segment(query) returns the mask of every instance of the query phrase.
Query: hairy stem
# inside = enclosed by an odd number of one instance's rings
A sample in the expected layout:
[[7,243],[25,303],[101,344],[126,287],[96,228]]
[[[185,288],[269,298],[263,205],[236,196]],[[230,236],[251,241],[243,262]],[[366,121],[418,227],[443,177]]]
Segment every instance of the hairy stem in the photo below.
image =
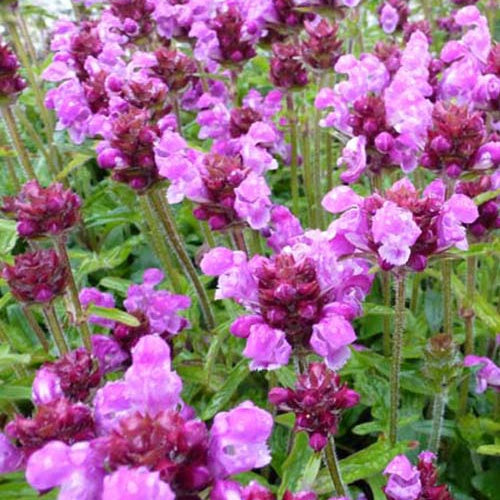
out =
[[215,326],[215,321],[206,291],[200,280],[195,268],[182,242],[169,207],[166,202],[162,199],[162,195],[157,191],[150,191],[147,195],[153,206],[155,211],[161,222],[171,245],[178,259],[196,291],[207,329],[212,330]]
[[[386,314],[383,318],[383,351],[385,356],[388,357],[390,356],[391,348],[391,317]],[[382,284],[383,302],[385,307],[391,307],[391,278],[390,273],[386,271],[382,271],[381,278],[382,276]]]
[[452,328],[453,328],[452,307],[451,272],[452,270],[451,263],[448,259],[444,259],[442,263],[442,278],[443,282],[442,286],[443,292],[443,329],[444,333],[451,334],[453,333]]
[[61,356],[69,352],[68,344],[65,337],[56,314],[56,313],[52,304],[47,304],[43,309],[44,315],[49,329],[52,335],[59,353]]
[[402,357],[402,344],[405,321],[405,276],[403,271],[396,275],[396,291],[395,310],[394,331],[392,345],[392,352],[390,382],[390,411],[389,434],[390,444],[395,445],[397,441],[397,435],[398,413],[400,394],[400,373]]
[[84,347],[90,352],[92,351],[91,335],[89,327],[80,302],[78,289],[74,277],[66,247],[64,237],[58,237],[56,240],[56,244],[59,256],[68,270],[68,286],[69,296],[74,310],[75,316],[74,320],[80,331]]
[[170,249],[167,244],[166,237],[162,230],[161,226],[148,197],[144,195],[138,197],[142,215],[145,217],[149,239],[155,253],[175,292],[180,293],[182,289],[178,274],[170,254]]
[[447,391],[443,390],[434,395],[432,411],[432,427],[428,447],[429,450],[437,454],[439,450],[440,443],[445,409],[446,405],[446,392]]
[[13,146],[18,156],[19,161],[24,170],[25,174],[28,179],[36,179],[36,175],[23,142],[19,134],[15,120],[10,107],[6,105],[0,106],[0,110]]
[[335,446],[335,442],[333,436],[330,436],[326,447],[324,451],[324,457],[334,485],[335,489],[337,495],[349,498],[347,489],[343,481],[341,474],[339,463],[336,452]]
[[295,112],[293,95],[291,93],[287,93],[286,99],[290,129],[291,157],[291,183],[292,205],[295,214],[298,215],[299,207],[299,189],[298,166],[298,152],[297,129],[297,117]]
[[[475,283],[477,260],[476,256],[468,256],[466,263],[467,267],[465,300],[464,309],[462,313],[465,326],[465,333],[464,356],[474,353],[474,311],[473,307],[474,303]],[[467,410],[467,403],[470,378],[470,374],[467,374],[464,379],[461,386],[460,391],[458,413],[460,415],[464,415]]]
[[50,348],[49,342],[48,342],[44,332],[36,320],[33,314],[28,305],[23,305],[22,309],[29,324],[32,329],[36,335],[38,340],[42,346],[43,350],[47,353],[49,352]]

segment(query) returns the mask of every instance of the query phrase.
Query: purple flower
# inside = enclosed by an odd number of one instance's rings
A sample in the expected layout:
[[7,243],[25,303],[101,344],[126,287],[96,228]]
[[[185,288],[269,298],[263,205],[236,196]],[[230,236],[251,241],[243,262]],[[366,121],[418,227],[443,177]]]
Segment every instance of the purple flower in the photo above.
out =
[[5,474],[17,471],[22,467],[24,460],[24,456],[21,450],[12,444],[12,443],[4,433],[0,433],[0,473]]
[[348,183],[352,183],[359,179],[365,170],[367,165],[367,157],[365,148],[366,144],[366,138],[362,135],[353,138],[349,140],[342,151],[342,154],[337,163],[340,167],[345,164],[349,167],[346,171],[341,174],[341,181]]
[[384,32],[390,34],[394,32],[399,23],[400,19],[397,9],[393,7],[390,3],[384,3],[384,4],[380,12],[380,16],[379,21]]
[[209,449],[210,465],[215,477],[222,478],[267,465],[271,459],[270,452],[266,442],[270,436],[273,424],[273,418],[269,413],[257,407],[252,402],[246,401],[228,412],[221,412],[216,415],[211,429]]
[[105,477],[103,487],[102,496],[102,500],[115,500],[119,498],[123,500],[174,500],[175,496],[168,484],[159,479],[159,472],[151,472],[144,468],[132,468],[120,467],[113,473]]
[[481,357],[473,355],[467,355],[464,360],[464,366],[469,367],[479,365],[480,369],[476,373],[476,393],[479,394],[485,392],[488,387],[493,388],[495,391],[500,392],[500,369],[493,361],[486,357]]
[[79,197],[70,190],[65,190],[60,182],[53,184],[46,188],[42,188],[37,180],[26,182],[16,197],[4,197],[3,211],[13,215],[17,221],[17,229],[20,236],[28,238],[34,238],[49,235],[58,235],[74,226],[80,219],[80,210],[81,201]]
[[272,492],[254,480],[250,482],[247,486],[243,486],[235,481],[217,479],[212,489],[210,495],[210,500],[233,500],[237,499],[244,500],[275,500],[276,498]]
[[[251,325],[243,355],[251,359],[250,369],[255,370],[264,369],[271,370],[287,364],[292,350],[290,345],[286,340],[285,332],[279,330],[273,329],[263,323]],[[231,332],[235,331],[232,327]]]
[[282,205],[275,205],[271,210],[271,218],[269,227],[264,230],[264,234],[267,238],[267,244],[276,252],[280,252],[284,247],[293,244],[294,237],[301,236],[304,232],[299,220],[292,213],[288,208]]
[[101,456],[94,449],[89,442],[81,442],[70,446],[60,441],[52,441],[42,449],[34,453],[28,461],[26,471],[26,478],[31,487],[43,492],[60,486],[58,500],[73,500],[77,498],[83,500],[94,500],[100,496],[104,474],[104,469]]
[[296,417],[294,431],[306,431],[309,436],[309,444],[316,451],[320,451],[326,446],[329,436],[336,434],[342,411],[356,405],[359,401],[359,395],[354,391],[348,388],[346,384],[340,384],[340,377],[321,363],[310,363],[307,373],[300,375],[294,389],[274,388],[269,392],[269,401],[283,411],[292,411]]
[[20,66],[17,58],[7,44],[3,44],[0,38],[0,99],[12,99],[26,87],[26,82],[19,76],[18,71]]
[[147,412],[153,415],[164,410],[175,408],[180,402],[180,395],[182,388],[182,382],[176,372],[171,371],[170,348],[161,338],[155,335],[149,335],[140,339],[132,351],[132,365],[125,373],[123,381],[109,382],[103,387],[97,391],[95,398],[95,409],[96,421],[102,430],[109,430],[116,426],[120,418],[139,412]]
[[[79,298],[82,306],[85,310],[91,304],[107,308],[114,308],[115,304],[115,299],[111,293],[102,292],[95,288],[82,288],[79,294]],[[112,320],[102,318],[94,314],[88,317],[88,322],[107,328],[112,328],[116,323]]]
[[405,455],[398,455],[385,467],[384,474],[389,476],[388,482],[384,489],[384,492],[389,500],[419,500],[422,487],[420,479],[420,474],[416,466],[412,465]]

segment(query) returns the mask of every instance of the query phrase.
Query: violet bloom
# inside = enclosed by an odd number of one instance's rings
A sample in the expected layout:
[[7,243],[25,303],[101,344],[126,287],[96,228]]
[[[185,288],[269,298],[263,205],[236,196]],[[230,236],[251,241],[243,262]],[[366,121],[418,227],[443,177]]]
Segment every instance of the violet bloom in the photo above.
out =
[[308,368],[308,372],[299,376],[294,389],[274,388],[269,392],[269,401],[283,411],[291,411],[296,415],[295,426],[295,431],[306,431],[309,436],[309,444],[316,452],[321,450],[327,445],[329,435],[336,435],[342,411],[356,405],[359,401],[359,394],[348,388],[346,384],[340,384],[340,377],[321,363],[311,363]]
[[245,500],[276,500],[276,496],[269,490],[254,480],[250,482],[247,486],[243,486],[239,483],[235,481],[217,479],[210,493],[210,500],[232,500],[236,499]]
[[105,470],[102,462],[102,458],[89,442],[81,442],[70,446],[60,441],[52,441],[31,456],[27,464],[26,473],[26,481],[34,488],[41,492],[60,486],[60,491],[58,495],[58,500],[94,500],[100,497]]
[[210,433],[209,455],[211,468],[215,477],[222,478],[267,465],[271,460],[270,450],[267,445],[267,440],[270,436],[273,425],[273,418],[269,413],[257,407],[251,402],[247,401],[227,412],[218,413],[215,417]]
[[488,387],[493,389],[497,392],[500,392],[500,368],[493,361],[486,357],[482,357],[473,355],[467,355],[464,360],[464,366],[468,367],[480,365],[480,367],[476,374],[476,393],[479,394],[485,392]]
[[26,86],[26,82],[21,77],[18,72],[20,66],[17,58],[7,44],[3,44],[0,38],[0,99],[7,99],[9,100],[15,98]]
[[78,195],[70,190],[65,190],[61,183],[55,183],[46,188],[41,187],[37,180],[26,182],[16,197],[6,197],[3,201],[2,211],[12,215],[17,221],[17,229],[20,236],[27,238],[35,238],[50,235],[58,235],[69,229],[79,222],[81,201]]
[[[102,292],[96,288],[82,288],[79,293],[80,303],[85,311],[91,304],[102,307],[109,308],[114,308],[115,304],[115,300],[112,293]],[[107,328],[113,328],[115,321],[108,319],[99,317],[98,315],[93,314],[88,317],[89,323],[95,324]]]
[[102,500],[115,500],[119,498],[123,500],[174,500],[175,496],[168,484],[159,479],[159,472],[151,472],[144,468],[138,468],[130,469],[125,467],[121,467],[111,474],[105,477],[103,487],[102,496]]
[[[160,170],[160,174],[172,181],[167,194],[170,203],[176,203],[187,197],[198,204],[193,214],[200,220],[207,220],[212,229],[220,230],[232,225],[245,222],[254,229],[261,229],[267,225],[270,217],[270,190],[261,172],[256,172],[248,165],[244,163],[246,159],[243,153],[222,150],[219,152],[214,145],[214,151],[205,154],[187,147],[187,143],[176,133],[165,131],[156,149],[156,157]],[[253,152],[257,151],[268,157],[268,153],[260,148],[253,148]]]
[[133,327],[119,323],[116,323],[112,333],[115,340],[125,352],[129,352],[136,344],[141,337],[152,334],[157,334],[167,340],[189,326],[189,320],[179,315],[179,311],[186,309],[191,305],[190,297],[173,294],[166,290],[158,290],[154,289],[165,279],[162,270],[151,268],[145,271],[143,277],[143,283],[139,285],[134,284],[129,287],[124,305],[128,313],[136,317],[140,323],[138,327]]
[[347,254],[357,251],[374,255],[380,266],[385,270],[406,266],[418,272],[425,268],[429,257],[454,246],[462,250],[468,249],[464,223],[471,224],[478,216],[477,207],[471,199],[464,195],[454,194],[446,201],[444,183],[440,180],[433,181],[423,192],[421,196],[409,180],[404,178],[393,185],[383,196],[377,193],[365,198],[360,197],[350,188],[343,186],[335,188],[325,196],[322,203],[325,210],[344,214],[330,225],[330,230],[334,235],[334,243]]
[[132,365],[125,373],[123,380],[108,383],[97,391],[95,398],[95,412],[96,420],[100,429],[109,430],[116,426],[120,418],[140,412],[148,412],[154,415],[161,411],[174,408],[180,403],[180,393],[182,389],[182,382],[175,371],[171,371],[170,348],[161,338],[155,335],[149,335],[140,339],[137,344],[132,350]]
[[339,58],[342,54],[342,40],[337,38],[338,24],[332,24],[323,18],[318,21],[305,23],[305,29],[309,37],[301,43],[301,47],[303,58],[306,63],[314,69],[320,71],[332,69]]
[[204,0],[186,0],[182,2],[175,0],[166,0],[161,2],[157,2],[153,17],[156,21],[158,34],[167,39],[179,37],[187,37],[193,23],[200,21],[207,21],[211,11],[211,6]]
[[304,66],[302,61],[299,47],[289,43],[274,43],[272,47],[272,56],[270,64],[270,78],[272,83],[277,87],[287,89],[301,88],[308,84],[308,79],[307,71]]
[[68,270],[61,261],[54,249],[42,249],[34,252],[26,252],[15,257],[13,266],[5,264],[1,274],[6,281],[14,297],[18,300],[25,303],[49,303],[56,297],[64,293],[68,280]]
[[386,0],[378,7],[377,11],[379,16],[379,22],[384,32],[390,34],[397,30],[401,30],[407,21],[410,11],[407,2],[403,0]]
[[355,340],[355,333],[349,321],[359,312],[361,301],[370,288],[371,280],[364,261],[348,261],[338,262],[326,235],[316,231],[312,231],[297,238],[295,243],[270,258],[255,256],[249,260],[243,252],[234,252],[225,248],[215,248],[205,255],[201,263],[203,273],[220,277],[215,299],[231,298],[245,307],[253,314],[239,318],[231,325],[231,331],[234,335],[248,339],[244,354],[251,359],[251,369],[274,369],[288,362],[292,347],[298,349],[309,348],[326,359],[330,367],[337,368],[343,365],[351,353],[347,346]]
[[413,466],[407,458],[403,455],[396,456],[387,466],[383,473],[389,476],[387,484],[383,489],[385,495],[388,500],[452,500],[452,497],[448,489],[447,485],[438,485],[438,472],[435,463],[436,457],[432,452],[424,451],[419,454],[417,466]]

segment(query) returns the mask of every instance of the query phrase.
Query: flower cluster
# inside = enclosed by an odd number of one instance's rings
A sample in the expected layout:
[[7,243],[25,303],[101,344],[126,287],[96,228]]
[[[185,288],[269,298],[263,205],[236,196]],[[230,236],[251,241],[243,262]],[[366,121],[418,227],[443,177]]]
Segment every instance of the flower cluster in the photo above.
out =
[[13,216],[17,221],[17,230],[19,235],[26,238],[36,238],[42,236],[52,236],[60,234],[74,226],[80,219],[80,211],[81,201],[78,195],[70,190],[66,190],[60,183],[53,184],[46,188],[41,187],[37,180],[25,183],[16,197],[4,197],[2,211]]
[[2,43],[0,38],[0,101],[12,99],[26,87],[26,83],[18,73],[19,65],[18,59],[7,44]]
[[346,384],[341,384],[339,375],[329,369],[322,363],[310,363],[306,373],[299,375],[294,389],[274,388],[269,392],[269,401],[283,411],[292,411],[295,415],[295,431],[305,430],[309,435],[309,444],[316,452],[322,449],[327,445],[329,435],[333,435],[337,433],[341,412],[346,409],[355,406],[359,400],[359,395],[354,391],[348,388]]
[[25,303],[50,303],[54,298],[63,294],[68,283],[69,271],[60,259],[55,250],[49,249],[42,249],[32,252],[28,252],[15,256],[14,265],[4,264],[2,272],[2,276],[7,282],[14,297],[18,300]]
[[384,494],[388,500],[452,500],[452,497],[446,485],[437,485],[438,476],[438,472],[434,463],[436,456],[427,450],[419,454],[419,460],[417,466],[412,465],[405,455],[397,455],[387,466],[383,474],[389,475],[387,484],[384,488]]
[[341,367],[351,354],[347,346],[357,338],[350,322],[359,312],[361,301],[370,288],[371,279],[366,273],[367,269],[366,262],[361,260],[350,260],[338,261],[335,252],[329,245],[327,235],[313,231],[298,237],[298,241],[292,246],[284,248],[270,258],[256,256],[248,260],[244,252],[234,252],[225,248],[215,248],[205,255],[200,265],[204,273],[219,277],[219,284],[216,294],[216,299],[231,298],[248,309],[253,314],[236,319],[231,328],[232,333],[247,340],[243,354],[251,360],[251,369],[274,369],[287,363],[293,348],[298,352],[311,349],[324,358],[331,369]]
[[[155,268],[145,270],[143,277],[143,283],[139,285],[134,284],[129,287],[126,298],[123,303],[125,310],[139,320],[139,326],[130,326],[102,318],[96,314],[89,317],[89,322],[112,329],[112,337],[124,352],[128,353],[144,335],[156,334],[167,341],[184,329],[189,327],[189,321],[178,313],[190,307],[191,301],[187,296],[173,294],[166,290],[155,290],[156,286],[160,284],[164,278],[163,272]],[[109,308],[114,306],[114,298],[109,294],[103,293],[94,288],[84,288],[80,293],[80,298],[84,309],[93,304]]]
[[[158,336],[150,335],[141,339],[133,350],[133,362],[121,380],[109,382],[97,391],[93,400],[86,404],[69,402],[61,393],[63,383],[45,386],[44,402],[39,405],[36,416],[32,419],[17,417],[7,427],[0,441],[3,473],[26,466],[26,477],[30,485],[42,492],[61,485],[60,498],[77,498],[91,493],[91,498],[109,498],[126,484],[131,494],[135,493],[134,486],[143,485],[150,490],[173,496],[193,495],[218,481],[269,463],[270,455],[266,443],[273,424],[271,415],[248,402],[241,403],[237,408],[216,415],[210,431],[179,398],[183,382],[171,368],[170,351],[167,344]],[[67,380],[72,394],[79,388],[81,380]],[[58,365],[58,373],[65,370]],[[36,392],[40,395],[40,383]]]
[[330,227],[335,235],[336,244],[343,248],[347,254],[357,251],[365,255],[373,255],[381,267],[386,270],[405,266],[415,271],[421,271],[426,267],[428,258],[454,246],[463,250],[468,247],[464,223],[471,224],[478,218],[478,210],[473,201],[463,194],[453,194],[449,199],[445,199],[445,184],[439,179],[431,182],[421,196],[407,177],[397,182],[383,195],[376,193],[366,198],[359,196],[350,188],[342,186],[334,189],[323,198],[323,208],[334,213],[344,213]]

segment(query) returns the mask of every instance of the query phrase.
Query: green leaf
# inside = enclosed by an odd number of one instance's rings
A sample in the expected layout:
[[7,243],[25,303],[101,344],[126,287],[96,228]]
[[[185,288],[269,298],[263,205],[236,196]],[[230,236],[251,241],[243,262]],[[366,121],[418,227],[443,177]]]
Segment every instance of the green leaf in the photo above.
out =
[[443,295],[432,289],[428,289],[425,294],[424,308],[425,316],[429,325],[431,333],[436,333],[440,330],[443,320],[443,300],[442,296]]
[[498,494],[499,492],[498,471],[492,470],[488,470],[490,471],[483,472],[473,477],[471,482],[475,489],[476,489],[485,496],[483,497],[493,500],[498,500],[499,496]]
[[16,243],[17,239],[17,235],[16,222],[11,220],[5,219],[0,219],[0,255],[6,255],[12,250]]
[[99,283],[102,287],[112,290],[116,291],[125,296],[127,293],[129,287],[132,283],[131,281],[120,278],[114,277],[106,277],[101,279]]
[[284,426],[291,429],[294,427],[295,423],[295,415],[292,411],[288,413],[284,413],[276,416],[275,418],[275,422]]
[[313,450],[310,448],[308,435],[304,432],[299,432],[294,435],[294,443],[291,451],[284,463],[282,465],[282,481],[278,493],[278,498],[282,497],[286,490],[296,491],[301,481],[304,472],[307,465],[314,454]]
[[123,324],[128,326],[135,327],[140,326],[140,321],[136,317],[125,312],[114,308],[109,308],[98,306],[94,304],[90,304],[87,310],[87,314],[92,314],[98,316],[102,318],[109,319]]
[[27,354],[19,354],[10,352],[10,346],[6,345],[0,345],[0,369],[4,369],[4,368],[13,364],[28,364],[30,361],[30,356]]
[[0,385],[0,400],[10,400],[8,401],[17,400],[27,400],[31,399],[32,392],[31,385],[14,385],[6,384],[4,385]]
[[210,419],[228,403],[240,384],[249,374],[248,361],[249,360],[243,359],[232,369],[223,385],[210,401],[203,411],[201,417],[204,420]]
[[57,181],[61,181],[68,177],[71,172],[75,169],[83,165],[88,161],[94,157],[94,155],[90,155],[81,153],[77,153],[73,158],[57,176],[56,179]]
[[485,455],[498,456],[500,456],[500,444],[491,444],[487,445],[482,445],[477,448],[477,453]]
[[[402,442],[398,443],[392,448],[387,441],[381,440],[354,454],[344,459],[340,460],[340,465],[341,473],[345,482],[349,484],[359,480],[369,478],[382,472],[392,458],[408,450],[410,442]],[[314,489],[319,494],[331,494],[333,490],[333,484],[328,470],[324,468],[319,473]]]
[[390,307],[378,304],[370,303],[363,303],[363,316],[374,315],[394,315],[394,309]]
[[477,206],[481,205],[486,202],[500,196],[500,188],[495,190],[482,193],[475,197],[474,196],[474,201]]

